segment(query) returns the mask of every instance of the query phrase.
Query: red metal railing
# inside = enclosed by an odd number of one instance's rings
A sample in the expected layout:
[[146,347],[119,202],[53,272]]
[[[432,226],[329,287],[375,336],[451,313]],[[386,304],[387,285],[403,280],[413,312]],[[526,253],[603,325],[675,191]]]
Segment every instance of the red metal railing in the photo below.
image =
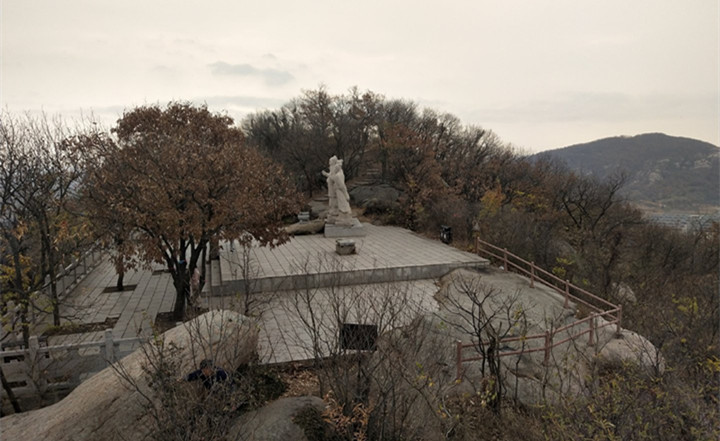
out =
[[[519,350],[498,352],[498,357],[531,353],[544,351],[544,364],[548,364],[551,351],[556,346],[575,340],[584,335],[588,334],[588,345],[594,345],[597,340],[597,330],[612,325],[616,325],[616,333],[620,335],[622,328],[622,305],[616,305],[550,273],[530,262],[501,248],[477,238],[475,245],[476,254],[482,255],[495,259],[503,264],[504,271],[513,270],[530,278],[530,287],[534,287],[536,282],[544,285],[554,290],[564,297],[564,308],[569,307],[570,301],[584,305],[590,310],[590,315],[560,328],[549,330],[542,334],[514,337],[501,339],[498,343],[498,348],[505,344],[520,341],[533,343],[542,339],[542,346],[534,345]],[[456,348],[457,379],[462,377],[462,362],[482,360],[482,356],[463,358],[463,352],[465,348],[475,347],[475,343],[464,343],[457,341]],[[568,332],[568,336],[556,342],[555,335],[563,332]],[[607,321],[598,327],[597,320],[601,316]]]

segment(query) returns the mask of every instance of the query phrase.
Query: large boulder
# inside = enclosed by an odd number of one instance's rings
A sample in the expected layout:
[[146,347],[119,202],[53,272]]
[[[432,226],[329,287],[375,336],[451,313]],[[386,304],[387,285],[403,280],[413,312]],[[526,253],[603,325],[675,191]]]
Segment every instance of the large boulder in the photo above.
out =
[[230,371],[253,360],[256,356],[258,330],[256,324],[243,315],[229,311],[211,311],[171,330],[152,340],[136,351],[85,381],[64,399],[53,405],[29,412],[7,416],[1,419],[3,439],[18,440],[71,441],[121,439],[138,441],[150,438],[153,428],[153,418],[148,409],[159,405],[155,390],[148,384],[150,363],[158,363],[158,348],[163,347],[173,352],[172,362],[177,366],[176,379],[180,380],[189,372],[196,369],[201,359],[212,358],[219,365]]
[[325,220],[319,218],[304,222],[300,222],[289,225],[285,227],[285,231],[290,235],[303,235],[316,234],[320,233],[324,230],[325,224]]
[[241,416],[230,429],[226,439],[241,441],[283,441],[287,440],[300,441],[308,441],[303,429],[293,421],[303,409],[310,407],[322,413],[326,406],[323,400],[314,396],[297,397],[281,398],[258,410],[249,412]]
[[[474,341],[476,337],[469,334],[475,326],[486,326],[478,307],[484,308],[484,317],[489,317],[493,328],[501,330],[506,337],[543,336],[549,331],[553,342],[560,342],[545,355],[543,338],[520,339],[500,345],[500,352],[528,351],[517,355],[508,355],[501,358],[505,389],[508,395],[527,405],[556,401],[563,396],[582,394],[589,389],[596,373],[633,364],[651,374],[663,371],[664,361],[658,350],[643,336],[626,329],[617,335],[616,325],[609,323],[601,317],[597,317],[592,339],[588,332],[589,320],[565,330],[561,329],[579,321],[578,308],[572,303],[565,309],[563,298],[548,288],[536,283],[534,288],[529,287],[528,280],[515,274],[492,270],[479,272],[460,269],[452,272],[439,281],[439,290],[435,297],[441,305],[440,311],[434,315],[447,323],[443,333],[435,332],[435,338],[445,339],[445,345],[452,348],[457,340],[465,342]],[[479,360],[462,364],[464,382],[470,383],[470,389],[483,383]],[[473,348],[467,348],[463,358],[474,356]],[[469,298],[468,293],[479,293],[474,304]],[[521,312],[521,319],[513,322],[512,317]],[[427,353],[437,351],[436,347],[429,347]],[[464,386],[456,389],[465,392],[469,389]],[[585,334],[569,338],[583,332]]]
[[377,185],[370,185],[358,186],[350,190],[349,194],[354,205],[365,208],[365,213],[377,213],[391,211],[397,207],[397,201],[401,194],[399,190],[387,184],[379,184]]

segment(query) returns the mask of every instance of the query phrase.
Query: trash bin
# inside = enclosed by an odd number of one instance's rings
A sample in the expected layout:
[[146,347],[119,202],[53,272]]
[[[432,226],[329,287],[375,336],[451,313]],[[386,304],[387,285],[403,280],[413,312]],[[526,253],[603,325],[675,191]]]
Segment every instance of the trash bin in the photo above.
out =
[[442,242],[446,244],[450,244],[452,241],[452,230],[450,226],[445,225],[441,225],[440,237]]

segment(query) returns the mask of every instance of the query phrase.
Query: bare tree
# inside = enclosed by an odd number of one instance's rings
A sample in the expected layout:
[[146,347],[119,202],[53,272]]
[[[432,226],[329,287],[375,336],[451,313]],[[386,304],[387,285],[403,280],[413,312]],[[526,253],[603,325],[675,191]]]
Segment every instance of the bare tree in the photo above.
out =
[[[441,415],[442,399],[455,381],[445,360],[452,357],[452,340],[442,333],[443,326],[428,313],[436,308],[433,296],[435,285],[430,282],[391,282],[366,285],[352,285],[343,280],[342,260],[318,258],[306,272],[328,274],[332,271],[336,276],[322,284],[305,284],[287,292],[279,293],[277,298],[278,306],[269,312],[282,327],[277,331],[283,341],[273,343],[276,350],[285,344],[290,355],[296,359],[310,358],[318,376],[320,392],[329,402],[329,410],[325,418],[334,422],[334,430],[343,439],[383,439],[414,438],[431,433],[444,437],[454,423]],[[275,356],[283,356],[277,350]]]
[[[519,292],[508,294],[502,292],[498,289],[481,281],[479,277],[450,276],[450,289],[442,299],[447,314],[442,315],[451,325],[469,337],[480,356],[480,372],[482,379],[481,392],[488,405],[496,414],[501,411],[501,402],[506,392],[501,360],[501,351],[505,349],[501,340],[511,337],[523,337],[527,331],[527,320],[524,307],[519,300]],[[525,344],[521,338],[521,346]]]
[[[112,365],[116,373],[137,399],[149,424],[151,439],[172,441],[217,440],[224,439],[240,414],[260,406],[268,399],[267,392],[257,386],[257,369],[248,369],[256,361],[257,327],[246,318],[228,311],[216,310],[200,316],[164,334],[155,334],[149,342],[141,347],[140,352],[129,361],[121,360]],[[201,360],[212,359],[217,367],[226,369],[227,378],[211,376],[209,381],[188,382],[188,373],[198,368]]]
[[60,324],[60,302],[57,284],[61,268],[68,263],[65,256],[76,255],[89,245],[83,218],[77,216],[73,207],[77,202],[76,190],[82,169],[73,149],[69,148],[68,139],[72,134],[60,119],[50,120],[47,116],[35,117],[30,116],[20,117],[3,112],[0,127],[0,153],[2,161],[2,206],[0,214],[2,233],[2,249],[9,254],[5,256],[8,266],[14,273],[4,288],[12,288],[3,294],[11,293],[20,310],[24,341],[28,339],[27,315],[29,308],[35,306],[30,299],[30,295],[48,283],[49,303],[55,326]]

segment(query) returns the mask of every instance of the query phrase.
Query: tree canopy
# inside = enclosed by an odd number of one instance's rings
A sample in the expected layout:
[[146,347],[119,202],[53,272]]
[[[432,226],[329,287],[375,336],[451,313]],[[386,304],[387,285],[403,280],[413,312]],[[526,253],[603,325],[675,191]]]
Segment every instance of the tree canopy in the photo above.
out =
[[180,318],[189,295],[189,280],[195,268],[204,269],[199,257],[211,240],[251,238],[263,245],[274,246],[288,239],[281,228],[282,216],[298,211],[299,199],[281,167],[255,150],[246,146],[242,132],[234,126],[231,118],[209,112],[206,107],[196,107],[186,103],[171,103],[164,109],[156,105],[139,107],[125,113],[113,130],[117,139],[86,143],[85,147],[88,169],[85,193],[92,218],[105,220],[115,234],[129,235],[120,239],[132,241],[133,246],[127,246],[120,252],[129,258],[136,253],[145,263],[161,262],[166,264],[172,276],[177,293],[175,315]]

